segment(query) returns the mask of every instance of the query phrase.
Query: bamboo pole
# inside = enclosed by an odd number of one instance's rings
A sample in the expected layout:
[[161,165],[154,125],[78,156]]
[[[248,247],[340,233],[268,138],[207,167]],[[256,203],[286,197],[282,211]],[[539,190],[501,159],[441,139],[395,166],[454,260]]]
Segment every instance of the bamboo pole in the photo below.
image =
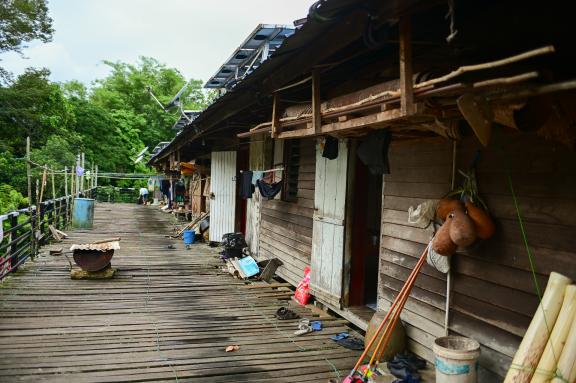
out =
[[554,383],[576,382],[576,319],[574,317],[570,330],[566,339],[566,343],[561,355],[560,355],[555,373],[555,378],[550,382]]
[[572,280],[556,272],[551,272],[544,295],[517,351],[514,357],[509,370],[503,383],[525,383],[529,382],[540,359],[562,306],[563,298],[566,287]]
[[31,150],[31,141],[29,135],[26,140],[27,177],[27,186],[28,206],[29,216],[31,220],[30,228],[31,232],[31,253],[33,257],[35,254],[35,244],[34,227],[34,223],[32,215],[32,203],[33,205],[32,196],[32,187],[31,160],[30,156]]
[[576,285],[568,285],[565,290],[564,297],[561,309],[543,354],[539,362],[531,382],[534,383],[544,383],[548,382],[553,378],[557,363],[564,347],[565,343],[576,313]]
[[[393,310],[403,298],[404,294],[411,289],[410,283],[412,283],[419,271],[425,261],[427,253],[428,247],[427,247],[422,254],[419,260],[409,276],[405,284],[391,305],[389,310],[385,317],[375,332],[374,335],[365,348],[354,367],[349,376],[350,376],[357,372],[364,359],[381,332],[385,325],[387,325],[389,319]],[[381,346],[382,339],[381,339],[375,351]]]
[[[75,181],[74,183],[75,176],[75,172],[73,171],[71,172],[70,183],[70,189],[72,197],[76,196],[75,195]],[[75,169],[74,165],[72,168],[73,169]]]
[[47,169],[45,165],[42,177],[41,187],[39,199],[37,203],[38,203],[38,206],[42,203],[44,192],[47,182]]
[[52,199],[55,200],[56,198],[55,178],[54,172],[55,171],[51,171],[51,177],[52,195]]
[[68,196],[68,168],[69,167],[65,166],[64,171],[64,186],[65,190],[64,192],[64,196]]
[[80,178],[80,193],[82,193],[85,189],[84,190],[85,168],[85,155],[82,151],[81,156],[81,165],[80,165],[83,170],[82,169],[82,174]]
[[75,193],[76,198],[79,194],[80,190],[79,188],[80,178],[78,175],[78,170],[80,166],[80,154],[78,154],[76,159],[75,176],[76,177],[75,182],[76,186]]

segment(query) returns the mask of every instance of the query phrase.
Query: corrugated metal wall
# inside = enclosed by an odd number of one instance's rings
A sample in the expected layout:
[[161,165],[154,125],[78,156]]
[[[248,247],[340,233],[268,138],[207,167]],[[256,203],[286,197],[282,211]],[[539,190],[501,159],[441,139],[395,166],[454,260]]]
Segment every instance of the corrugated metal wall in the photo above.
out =
[[221,242],[223,234],[235,231],[236,180],[236,164],[237,154],[234,150],[224,152],[211,152],[211,193],[213,193],[213,197],[210,208],[211,212],[210,217],[210,241]]

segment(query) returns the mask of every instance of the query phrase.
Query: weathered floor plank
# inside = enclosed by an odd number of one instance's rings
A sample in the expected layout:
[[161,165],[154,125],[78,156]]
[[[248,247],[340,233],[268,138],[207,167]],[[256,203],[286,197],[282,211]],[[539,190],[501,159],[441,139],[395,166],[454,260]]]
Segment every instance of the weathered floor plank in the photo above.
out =
[[[289,305],[303,317],[314,318],[317,314],[288,300],[285,288],[247,289],[245,284],[224,272],[214,250],[200,243],[187,251],[180,242],[166,237],[171,231],[170,217],[151,207],[122,204],[97,204],[94,230],[70,230],[68,239],[56,246],[66,248],[71,244],[121,236],[121,249],[114,254],[113,265],[119,270],[113,280],[70,280],[66,258],[47,255],[46,248],[35,262],[30,262],[0,287],[0,382],[96,382],[195,381],[204,378],[212,382],[323,382],[346,375],[360,353],[342,348],[328,338],[334,334],[344,331],[354,332],[339,318],[322,316],[324,330],[299,337],[292,335],[298,320],[278,321],[273,316],[278,307]],[[225,347],[234,344],[241,345],[238,351],[226,354]]]

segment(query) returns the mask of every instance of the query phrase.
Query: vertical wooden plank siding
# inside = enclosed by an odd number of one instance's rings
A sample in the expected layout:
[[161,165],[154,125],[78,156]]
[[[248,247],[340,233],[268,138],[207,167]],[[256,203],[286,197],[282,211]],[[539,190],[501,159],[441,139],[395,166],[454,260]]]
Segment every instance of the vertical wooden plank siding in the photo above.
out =
[[[279,197],[275,199],[261,201],[261,214],[258,259],[279,258],[284,264],[277,270],[277,274],[295,286],[302,279],[305,267],[310,265],[312,238],[312,222],[314,201],[315,179],[315,139],[301,139],[300,144],[300,164],[299,169],[297,202],[282,201]],[[282,163],[281,141],[276,140],[273,144],[275,148],[273,162],[275,167]]]
[[214,199],[211,201],[210,232],[210,241],[221,242],[223,234],[229,233],[235,231],[235,219],[236,183],[235,179],[236,175],[236,158],[237,154],[234,150],[224,152],[212,152],[211,157],[211,191],[214,195]]
[[342,280],[344,260],[344,229],[348,158],[348,140],[340,140],[337,159],[331,160],[327,159],[322,156],[323,149],[317,143],[316,156],[316,170],[315,209],[313,225],[313,238],[310,281],[310,285],[314,295],[337,307],[341,307],[342,289]]
[[[530,246],[535,258],[537,276],[543,289],[550,271],[558,271],[576,280],[576,214],[576,167],[576,153],[560,145],[546,142],[534,134],[507,134],[502,139],[502,151],[494,141],[483,151],[476,171],[480,193],[495,218],[498,233],[494,237],[454,256],[452,260],[453,283],[449,325],[450,333],[471,337],[481,342],[480,381],[498,381],[502,379],[537,306],[537,299],[526,252],[523,245],[513,201],[509,190],[507,167],[518,196]],[[384,177],[384,192],[382,214],[379,293],[379,309],[387,309],[432,235],[430,231],[407,223],[407,209],[429,199],[439,199],[449,190],[451,175],[451,142],[440,138],[392,142],[390,149],[391,174]],[[428,266],[424,266],[402,316],[406,325],[410,346],[415,352],[429,360],[433,358],[431,348],[434,338],[443,335],[445,291],[445,276]],[[473,136],[458,143],[456,169],[466,170],[481,147]],[[456,179],[456,186],[462,183],[461,177]]]

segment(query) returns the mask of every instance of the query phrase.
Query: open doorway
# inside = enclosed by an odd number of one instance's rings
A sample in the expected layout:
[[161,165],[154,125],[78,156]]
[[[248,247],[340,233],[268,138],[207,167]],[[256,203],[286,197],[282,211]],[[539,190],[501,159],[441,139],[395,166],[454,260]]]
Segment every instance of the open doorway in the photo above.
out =
[[354,168],[355,173],[353,186],[353,198],[350,205],[352,209],[351,220],[351,237],[350,246],[351,251],[350,266],[349,306],[359,309],[369,308],[376,311],[379,264],[379,254],[382,194],[382,174],[372,174],[364,163],[356,158]]

